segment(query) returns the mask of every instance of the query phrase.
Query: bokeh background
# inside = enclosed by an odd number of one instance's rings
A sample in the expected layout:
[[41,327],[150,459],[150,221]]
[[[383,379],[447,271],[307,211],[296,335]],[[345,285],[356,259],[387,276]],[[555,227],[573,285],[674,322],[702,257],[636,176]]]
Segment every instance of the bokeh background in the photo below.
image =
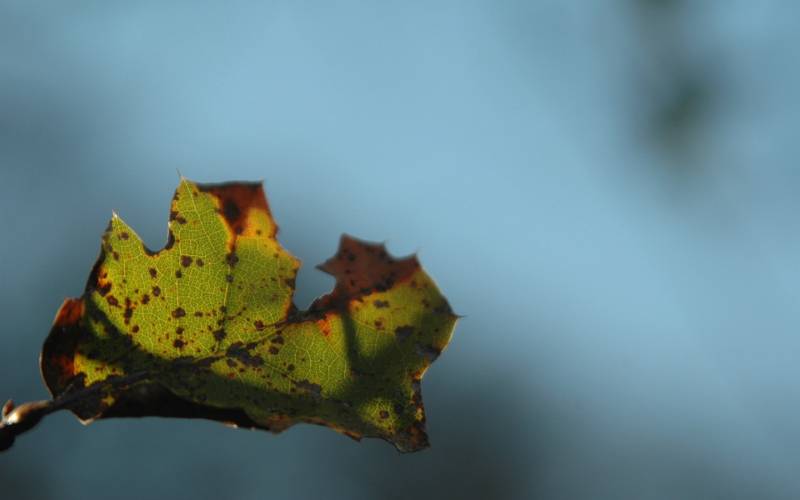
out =
[[168,204],[180,172],[194,180],[264,179],[282,243],[306,263],[298,278],[297,305],[304,307],[332,286],[331,278],[312,268],[334,253],[340,232],[387,243],[394,254],[417,252],[462,319],[450,347],[429,372],[423,385],[433,448],[404,456],[382,441],[354,442],[326,429],[303,425],[281,435],[228,429],[216,423],[154,419],[103,421],[84,428],[69,414],[55,415],[0,457],[0,483],[5,499],[159,498],[502,499],[800,499],[800,369],[800,218],[800,105],[800,14],[796,2],[727,0],[297,2],[107,1],[50,2],[2,0],[0,4],[0,332],[0,396],[24,401],[47,396],[36,366],[39,349],[62,298],[80,294],[113,208],[154,248],[165,243]]

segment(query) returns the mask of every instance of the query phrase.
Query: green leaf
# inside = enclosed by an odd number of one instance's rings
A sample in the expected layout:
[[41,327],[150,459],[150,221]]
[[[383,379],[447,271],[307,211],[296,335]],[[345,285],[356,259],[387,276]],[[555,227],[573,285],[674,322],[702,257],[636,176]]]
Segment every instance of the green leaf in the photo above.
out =
[[93,395],[69,406],[85,424],[98,418],[148,415],[214,419],[235,425],[279,432],[299,422],[325,425],[354,438],[381,437],[403,451],[414,451],[428,446],[420,383],[427,368],[449,343],[457,317],[415,257],[393,259],[382,246],[342,236],[338,253],[318,268],[336,277],[335,290],[315,301],[308,311],[298,311],[292,301],[299,261],[280,246],[276,238],[277,227],[272,218],[260,183],[196,184],[182,178],[171,205],[168,245],[158,253],[147,249],[132,228],[114,214],[103,237],[100,254],[81,297],[64,301],[41,354],[41,370],[54,399],[75,393]]

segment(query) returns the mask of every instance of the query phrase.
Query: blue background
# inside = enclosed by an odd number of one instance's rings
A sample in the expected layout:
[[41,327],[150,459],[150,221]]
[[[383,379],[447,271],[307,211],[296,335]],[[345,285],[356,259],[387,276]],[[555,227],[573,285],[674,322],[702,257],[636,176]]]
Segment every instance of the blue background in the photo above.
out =
[[432,449],[404,456],[380,440],[357,443],[326,429],[301,425],[279,436],[225,428],[217,423],[154,419],[103,421],[84,428],[68,413],[54,415],[0,457],[0,484],[6,498],[294,498],[789,499],[800,498],[800,394],[798,390],[800,241],[798,14],[795,2],[635,0],[599,2],[490,0],[441,2],[107,2],[0,2],[0,314],[2,393],[21,401],[46,397],[36,366],[39,349],[62,298],[80,294],[113,208],[155,249],[164,245],[169,202],[180,173],[197,181],[263,179],[283,244],[306,263],[298,278],[297,305],[304,307],[332,286],[331,278],[312,268],[334,253],[340,232],[383,242],[398,256],[416,251],[462,319],[451,346],[426,375],[424,389]]

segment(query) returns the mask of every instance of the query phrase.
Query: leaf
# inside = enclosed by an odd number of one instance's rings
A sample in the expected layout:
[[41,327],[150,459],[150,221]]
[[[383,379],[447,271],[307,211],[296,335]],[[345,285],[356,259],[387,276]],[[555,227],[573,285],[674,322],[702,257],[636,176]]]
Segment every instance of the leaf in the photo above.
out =
[[171,204],[168,245],[158,253],[147,249],[133,230],[115,213],[102,239],[101,251],[81,297],[63,302],[41,354],[42,375],[55,400],[76,393],[92,395],[68,406],[85,424],[99,418],[147,415],[213,419],[235,425],[279,432],[299,422],[325,425],[353,438],[380,437],[392,443],[401,451],[414,451],[428,446],[420,383],[424,373],[450,341],[457,317],[415,257],[395,259],[380,245],[342,236],[337,254],[318,268],[337,278],[333,292],[316,300],[307,311],[298,311],[292,301],[299,261],[280,246],[276,238],[277,231],[260,183],[198,184],[182,179]]

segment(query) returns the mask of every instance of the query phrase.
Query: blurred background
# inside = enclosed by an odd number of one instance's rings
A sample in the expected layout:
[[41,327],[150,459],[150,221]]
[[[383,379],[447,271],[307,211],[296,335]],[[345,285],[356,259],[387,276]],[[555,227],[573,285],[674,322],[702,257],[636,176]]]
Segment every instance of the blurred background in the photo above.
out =
[[462,319],[450,347],[426,375],[424,391],[432,449],[404,456],[382,441],[354,442],[327,429],[301,425],[281,435],[231,430],[212,422],[150,419],[103,421],[84,428],[69,413],[55,415],[0,457],[0,482],[6,499],[158,498],[503,499],[800,499],[799,297],[800,264],[799,67],[800,9],[791,1],[565,0],[396,2],[0,1],[0,6],[0,235],[1,395],[23,401],[47,396],[36,365],[39,349],[63,297],[80,295],[111,211],[116,210],[155,249],[164,245],[169,202],[180,172],[198,182],[263,179],[284,246],[303,260],[296,301],[301,308],[332,287],[332,279],[312,267],[334,253],[341,232],[382,242],[398,256],[416,251]]

